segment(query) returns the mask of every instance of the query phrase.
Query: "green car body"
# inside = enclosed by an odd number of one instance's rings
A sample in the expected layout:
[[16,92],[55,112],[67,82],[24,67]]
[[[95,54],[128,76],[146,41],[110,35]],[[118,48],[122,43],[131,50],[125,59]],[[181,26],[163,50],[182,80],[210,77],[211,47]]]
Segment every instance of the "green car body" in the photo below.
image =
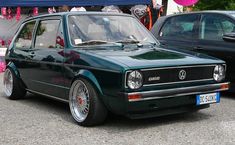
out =
[[[209,107],[209,104],[197,105],[196,95],[211,93],[227,90],[228,83],[221,81],[215,81],[213,77],[215,67],[219,65],[225,68],[225,62],[202,54],[180,52],[159,48],[157,42],[147,30],[142,26],[132,16],[120,14],[94,13],[83,12],[81,13],[62,13],[40,16],[29,19],[23,22],[6,53],[6,58],[7,68],[13,72],[19,82],[27,91],[49,97],[69,103],[69,98],[71,87],[74,81],[80,78],[85,79],[96,91],[100,100],[106,109],[114,113],[127,116],[131,118],[142,118],[159,116],[185,112]],[[76,15],[77,17],[84,16],[92,16],[105,17],[104,21],[107,22],[109,17],[131,19],[146,33],[157,43],[142,44],[133,42],[125,42],[116,44],[93,44],[84,46],[82,45],[78,47],[73,44],[69,28],[69,17]],[[45,20],[60,20],[61,36],[63,39],[55,43],[60,43],[62,48],[36,48],[37,42],[35,39],[39,23]],[[32,37],[30,48],[20,48],[16,42],[24,25],[31,22],[35,22]],[[130,89],[128,77],[132,71],[137,71],[141,73],[140,88]],[[185,71],[188,75],[181,78],[179,73]],[[75,39],[75,43],[80,44],[81,39]],[[134,77],[133,81],[137,81]]]

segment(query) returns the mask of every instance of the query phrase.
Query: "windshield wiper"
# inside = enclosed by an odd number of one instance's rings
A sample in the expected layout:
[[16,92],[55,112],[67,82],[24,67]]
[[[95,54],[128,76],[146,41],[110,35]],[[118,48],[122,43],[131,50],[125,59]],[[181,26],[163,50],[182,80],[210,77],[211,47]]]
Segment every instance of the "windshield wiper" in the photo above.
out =
[[105,44],[109,43],[109,42],[101,40],[89,40],[91,41],[87,41],[76,44],[77,46],[84,45],[94,45],[101,44]]
[[110,42],[102,40],[89,40],[91,41],[86,41],[75,45],[78,46],[82,46],[86,45],[84,46],[88,45],[86,46],[91,45],[96,45],[109,44],[113,44],[114,46],[123,47],[122,44],[114,42]]
[[147,44],[145,43],[152,45],[152,46],[156,46],[158,44],[154,42],[142,41],[131,39],[127,39],[125,40],[120,40],[115,42],[115,43],[128,44],[137,44],[138,47],[143,47],[143,45]]
[[131,39],[127,39],[125,40],[121,40],[114,42],[116,43],[129,44],[136,44],[140,43],[140,41]]
[[133,44],[144,43],[148,43],[153,45],[157,45],[156,44],[155,42],[143,41],[132,39],[124,39],[126,40],[121,40],[114,42],[117,43],[129,44]]

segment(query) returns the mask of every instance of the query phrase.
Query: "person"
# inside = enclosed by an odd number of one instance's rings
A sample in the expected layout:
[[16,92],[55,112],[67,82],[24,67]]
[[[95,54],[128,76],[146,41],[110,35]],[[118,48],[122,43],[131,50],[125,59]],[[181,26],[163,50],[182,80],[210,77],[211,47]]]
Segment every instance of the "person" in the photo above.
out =
[[193,7],[192,6],[188,6],[187,8],[186,6],[185,12],[192,12],[193,11]]
[[63,5],[63,6],[59,8],[59,12],[68,12],[69,11],[69,7],[67,5]]
[[157,20],[157,19],[163,15],[163,5],[158,4],[156,0],[152,0],[152,6],[150,7],[152,14],[152,24],[154,24]]
[[102,9],[100,10],[103,12],[108,12],[119,13],[123,13],[119,7],[118,6],[110,5],[111,6],[106,6]]
[[83,7],[74,7],[70,10],[71,12],[78,11],[85,11],[87,10]]
[[145,25],[146,28],[150,30],[152,27],[152,14],[149,6],[145,5],[135,5],[135,6],[130,9],[130,10],[132,14],[133,15],[138,18],[143,25]]

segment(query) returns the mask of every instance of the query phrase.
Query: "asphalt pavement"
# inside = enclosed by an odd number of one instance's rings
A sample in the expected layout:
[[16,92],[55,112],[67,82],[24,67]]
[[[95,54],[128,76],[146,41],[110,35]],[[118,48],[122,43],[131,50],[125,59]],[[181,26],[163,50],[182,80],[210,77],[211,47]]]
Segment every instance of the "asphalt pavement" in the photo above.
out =
[[111,115],[103,125],[95,127],[82,127],[78,126],[71,116],[69,109],[68,104],[63,103],[52,100],[36,95],[28,94],[26,98],[21,100],[13,101],[6,98],[3,92],[2,77],[0,73],[0,145],[82,145],[100,145],[98,144],[107,145],[161,145],[179,145],[183,144],[202,145],[235,145],[235,94],[227,94],[222,96],[220,104],[213,104],[210,108],[191,113],[157,118],[138,120],[131,120],[121,116]]

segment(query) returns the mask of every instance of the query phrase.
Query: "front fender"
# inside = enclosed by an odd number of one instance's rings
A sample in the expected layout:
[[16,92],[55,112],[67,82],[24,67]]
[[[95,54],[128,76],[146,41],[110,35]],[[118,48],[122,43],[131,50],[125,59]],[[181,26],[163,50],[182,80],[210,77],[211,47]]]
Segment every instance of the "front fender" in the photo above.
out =
[[16,77],[20,78],[20,74],[17,68],[13,62],[9,62],[6,66],[6,69],[9,68],[13,71]]
[[93,73],[87,70],[82,69],[82,70],[79,71],[75,76],[74,80],[72,82],[76,79],[80,77],[82,77],[86,79],[90,82],[95,86],[97,90],[100,95],[103,95],[103,92],[101,88],[99,83]]

